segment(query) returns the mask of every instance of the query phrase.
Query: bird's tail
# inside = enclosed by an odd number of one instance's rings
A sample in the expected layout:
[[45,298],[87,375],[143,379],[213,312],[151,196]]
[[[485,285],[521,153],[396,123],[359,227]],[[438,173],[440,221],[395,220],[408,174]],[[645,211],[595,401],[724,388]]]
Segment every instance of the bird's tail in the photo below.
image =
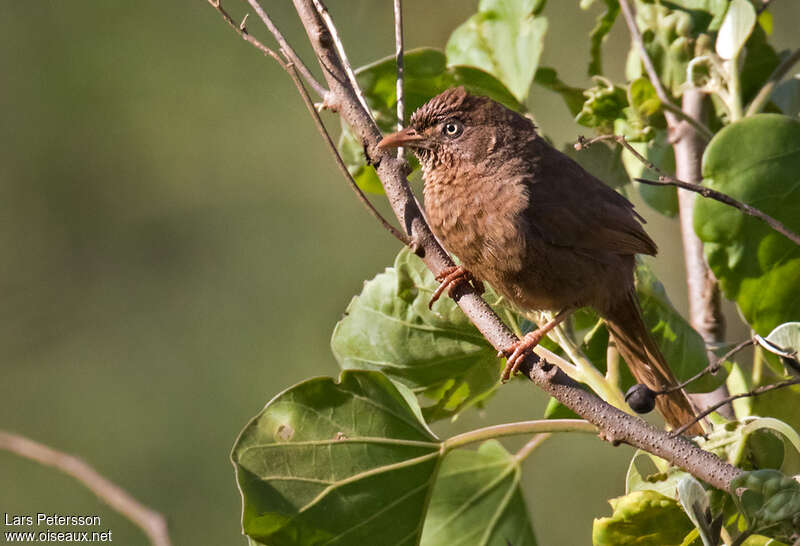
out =
[[[660,350],[647,329],[635,294],[631,291],[628,297],[620,301],[604,315],[609,332],[616,343],[619,353],[623,357],[636,380],[653,390],[658,391],[676,385],[677,381]],[[696,411],[683,389],[656,397],[656,406],[671,427],[676,428],[695,419]],[[704,432],[700,423],[696,423],[686,431],[694,436]]]

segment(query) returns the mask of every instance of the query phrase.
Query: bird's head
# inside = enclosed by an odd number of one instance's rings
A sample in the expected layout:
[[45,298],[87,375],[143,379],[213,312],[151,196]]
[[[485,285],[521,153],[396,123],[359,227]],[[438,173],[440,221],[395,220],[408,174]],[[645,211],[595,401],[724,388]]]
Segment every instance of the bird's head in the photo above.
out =
[[471,95],[462,87],[449,89],[434,97],[413,113],[408,127],[384,137],[378,145],[381,149],[404,146],[413,149],[426,173],[439,168],[450,168],[459,164],[475,165],[496,159],[504,150],[510,153],[527,134],[535,134],[533,124],[521,115],[486,97]]

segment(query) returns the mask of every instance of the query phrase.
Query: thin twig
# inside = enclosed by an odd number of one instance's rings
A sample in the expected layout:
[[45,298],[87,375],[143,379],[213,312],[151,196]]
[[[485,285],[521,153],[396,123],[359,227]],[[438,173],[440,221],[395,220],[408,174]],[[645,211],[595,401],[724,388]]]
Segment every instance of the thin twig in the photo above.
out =
[[80,458],[57,450],[17,434],[0,430],[0,450],[6,450],[23,457],[54,468],[76,479],[111,507],[143,530],[153,546],[171,546],[166,520],[163,515],[141,504],[127,492],[101,475],[93,468]]
[[344,176],[355,193],[357,197],[368,210],[383,226],[388,231],[397,239],[405,245],[409,245],[409,238],[388,222],[372,204],[355,181],[350,173],[330,135],[324,125],[319,114],[305,88],[299,78],[293,63],[288,63],[288,71],[300,93],[305,105],[310,113],[321,136],[328,146],[334,156],[337,165]]
[[797,49],[777,66],[768,79],[767,83],[761,88],[756,96],[751,102],[746,111],[746,116],[751,116],[761,111],[770,97],[774,89],[777,85],[797,62],[800,61],[800,49]]
[[240,37],[252,45],[266,55],[272,57],[284,70],[288,70],[286,64],[282,58],[273,50],[262,43],[248,32],[245,24],[247,17],[244,18],[241,24],[237,24],[226,11],[222,6],[221,0],[208,0],[209,4],[217,10],[228,24]]
[[740,393],[729,396],[719,401],[698,414],[692,421],[683,425],[669,434],[673,437],[678,437],[697,421],[705,417],[722,406],[740,398],[749,397],[753,397],[775,390],[789,386],[800,384],[800,378],[793,378],[773,384],[762,386],[744,393]]
[[[402,5],[402,0],[394,0],[395,39],[396,45],[396,71],[397,75],[396,80],[397,114],[397,130],[401,130],[404,124],[405,114],[404,79],[404,49],[403,28]],[[404,151],[403,147],[397,147],[397,157],[401,160],[404,156]]]
[[756,342],[756,338],[752,338],[739,343],[721,357],[715,359],[711,362],[702,370],[690,378],[672,387],[659,391],[654,392],[656,395],[667,394],[682,389],[699,378],[709,373],[716,373],[723,362],[729,359],[737,353],[747,347],[754,345]]
[[723,193],[701,185],[680,180],[664,172],[643,156],[632,147],[623,135],[602,135],[590,139],[580,138],[575,145],[576,151],[602,140],[612,140],[623,146],[649,169],[658,173],[658,180],[652,180],[640,178],[634,179],[638,182],[651,185],[674,186],[700,194],[704,197],[713,199],[735,208],[746,214],[760,219],[776,231],[789,239],[796,244],[800,246],[800,236],[789,229],[786,225],[756,208],[741,202]]
[[299,56],[287,41],[283,35],[260,5],[257,0],[248,0],[248,2],[278,43],[280,49],[289,61],[294,64],[297,70],[305,80],[324,101],[328,97],[328,91],[313,75]]
[[344,47],[337,30],[327,9],[321,0],[312,0],[315,8],[320,17],[324,23],[339,57],[342,61],[348,79],[361,105],[364,109],[372,117],[371,111],[364,97],[351,65],[346,55]]
[[[321,119],[298,74],[297,69],[291,59],[289,51],[282,47],[281,51],[287,56],[288,62],[284,61],[276,52],[264,45],[257,39],[249,34],[244,24],[246,17],[241,24],[237,25],[221,5],[220,0],[208,0],[211,5],[220,12],[225,21],[246,41],[264,53],[272,57],[291,77],[323,138],[328,144],[341,171],[358,198],[372,215],[396,238],[405,245],[409,244],[408,237],[388,222],[376,209],[358,186],[349,172]],[[269,17],[261,10],[263,14],[262,21],[270,21]],[[282,38],[278,39],[276,34],[276,38],[280,42]]]
[[620,7],[632,38],[637,48],[641,60],[658,97],[665,109],[664,113],[668,123],[671,127],[676,128],[678,124],[676,118],[680,118],[688,123],[708,141],[714,135],[707,127],[698,120],[684,112],[673,104],[671,98],[664,87],[649,55],[646,50],[641,33],[636,23],[634,14],[628,0],[619,0]]
[[760,6],[757,7],[756,12],[757,15],[761,15],[761,13],[767,9],[772,2],[774,0],[760,0]]

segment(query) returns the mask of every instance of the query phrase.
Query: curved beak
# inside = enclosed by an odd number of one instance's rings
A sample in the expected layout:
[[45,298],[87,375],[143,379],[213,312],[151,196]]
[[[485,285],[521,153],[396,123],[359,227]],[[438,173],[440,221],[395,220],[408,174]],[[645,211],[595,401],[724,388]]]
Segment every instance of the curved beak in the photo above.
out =
[[387,148],[393,148],[405,146],[415,147],[419,142],[424,140],[424,136],[420,134],[414,129],[409,127],[385,136],[378,144],[378,148],[384,149]]

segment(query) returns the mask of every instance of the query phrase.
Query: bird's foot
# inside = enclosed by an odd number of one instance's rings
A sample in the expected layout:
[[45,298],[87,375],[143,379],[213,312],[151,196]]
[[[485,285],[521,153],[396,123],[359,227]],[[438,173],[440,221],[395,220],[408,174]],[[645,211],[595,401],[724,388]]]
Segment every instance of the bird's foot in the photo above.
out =
[[441,283],[430,299],[428,307],[432,308],[433,304],[437,301],[445,290],[448,290],[448,295],[452,296],[455,288],[465,282],[470,283],[479,294],[483,294],[485,290],[483,283],[475,277],[461,265],[445,268],[436,276],[436,280]]
[[498,353],[498,357],[507,357],[507,362],[501,376],[501,381],[505,383],[512,376],[516,373],[527,355],[538,345],[547,332],[544,328],[540,328],[528,333],[520,340],[516,342],[507,348],[502,350]]

